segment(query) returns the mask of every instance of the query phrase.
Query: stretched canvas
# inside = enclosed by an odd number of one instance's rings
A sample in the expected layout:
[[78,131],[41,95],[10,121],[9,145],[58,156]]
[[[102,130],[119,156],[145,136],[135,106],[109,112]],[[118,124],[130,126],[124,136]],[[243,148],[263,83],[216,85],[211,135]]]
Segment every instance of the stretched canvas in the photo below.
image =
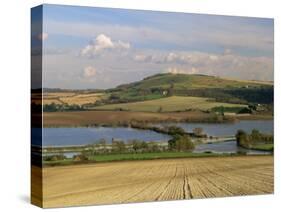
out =
[[31,203],[44,208],[74,206],[207,198],[265,194],[272,194],[274,190],[274,162],[273,158],[274,142],[273,130],[274,52],[274,20],[267,18],[243,17],[165,12],[55,5],[44,4],[31,9],[31,60],[32,66],[31,115]]

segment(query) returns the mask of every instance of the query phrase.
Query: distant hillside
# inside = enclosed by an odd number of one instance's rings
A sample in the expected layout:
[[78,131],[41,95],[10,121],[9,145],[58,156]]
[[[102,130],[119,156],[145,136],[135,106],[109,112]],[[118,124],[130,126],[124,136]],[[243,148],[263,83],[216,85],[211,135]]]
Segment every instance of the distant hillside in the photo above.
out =
[[114,89],[110,89],[109,92],[112,93],[112,99],[116,98],[118,102],[126,102],[147,100],[156,99],[166,96],[171,96],[175,95],[180,96],[191,96],[213,98],[217,101],[224,102],[244,104],[253,103],[257,103],[272,104],[273,100],[273,84],[270,82],[248,81],[228,79],[212,76],[193,74],[194,75],[186,74],[177,74],[165,73],[151,76],[137,82],[121,85]]
[[128,89],[132,88],[137,89],[165,88],[169,88],[172,84],[175,89],[187,89],[208,88],[240,88],[247,87],[249,88],[254,87],[254,88],[258,87],[271,86],[269,81],[268,83],[255,81],[247,81],[228,79],[213,76],[194,74],[180,74],[162,73],[164,74],[159,74],[148,77],[138,82],[118,86],[117,88],[124,88]]
[[152,112],[175,112],[191,110],[211,111],[212,109],[221,107],[228,108],[232,108],[240,110],[247,107],[247,105],[225,103],[212,101],[212,99],[197,97],[170,96],[170,97],[157,99],[145,101],[133,102],[129,103],[109,104],[93,108],[96,110],[102,110],[119,111],[117,110],[126,111],[131,111]]

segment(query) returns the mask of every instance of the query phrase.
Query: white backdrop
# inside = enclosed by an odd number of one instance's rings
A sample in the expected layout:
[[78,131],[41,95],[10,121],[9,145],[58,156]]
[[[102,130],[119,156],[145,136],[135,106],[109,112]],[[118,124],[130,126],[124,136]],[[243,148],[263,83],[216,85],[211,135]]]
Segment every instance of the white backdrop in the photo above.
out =
[[280,113],[281,107],[280,98],[280,84],[281,80],[280,71],[280,60],[281,16],[279,1],[273,0],[246,1],[242,0],[126,0],[50,0],[46,1],[32,0],[27,1],[23,0],[10,0],[1,2],[0,13],[1,32],[0,43],[1,41],[0,50],[1,58],[0,67],[0,92],[1,96],[0,109],[0,140],[1,144],[0,159],[0,211],[11,211],[15,210],[26,211],[35,211],[40,209],[29,204],[30,170],[30,135],[29,131],[30,125],[29,113],[30,71],[30,7],[45,3],[98,6],[121,8],[142,9],[199,13],[268,17],[275,17],[275,23],[275,133],[275,156],[275,195],[255,196],[208,199],[202,200],[193,200],[145,203],[116,205],[59,209],[52,209],[52,211],[64,210],[73,211],[108,211],[113,210],[117,212],[158,210],[165,211],[204,211],[249,211],[276,211],[278,204],[278,199],[281,199],[280,190],[280,148],[279,142],[281,129],[278,125],[281,119]]

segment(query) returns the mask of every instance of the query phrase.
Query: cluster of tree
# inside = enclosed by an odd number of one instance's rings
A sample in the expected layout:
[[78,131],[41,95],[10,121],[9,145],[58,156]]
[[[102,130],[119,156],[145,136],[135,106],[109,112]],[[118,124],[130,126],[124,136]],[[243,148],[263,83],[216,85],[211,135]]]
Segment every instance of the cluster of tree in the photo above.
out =
[[254,108],[248,107],[229,107],[219,106],[221,107],[216,107],[212,108],[213,113],[214,112],[217,112],[221,114],[221,115],[225,115],[223,114],[228,112],[230,113],[245,114],[252,113],[254,110]]
[[[107,144],[102,142],[98,144],[92,145],[92,147],[82,151],[78,154],[74,155],[72,158],[73,161],[88,161],[93,159],[95,155],[110,154],[138,153],[146,153],[165,152],[174,151],[183,152],[192,151],[195,146],[191,140],[189,136],[185,136],[175,135],[172,139],[168,141],[168,146],[159,144],[158,142],[147,142],[136,140],[131,141],[127,144],[123,141],[116,141],[112,142],[110,149]],[[57,155],[44,156],[42,161],[53,161],[51,162],[59,161],[67,159],[64,154],[55,154]]]
[[93,103],[89,103],[83,104],[83,108],[86,108],[84,109],[89,108],[90,108],[98,106],[101,106],[105,104],[105,101],[102,99],[98,100],[97,100]]
[[200,137],[200,138],[208,136],[204,133],[204,132],[202,128],[198,127],[199,128],[194,128],[192,132],[187,132],[182,128],[181,127],[172,125],[173,126],[165,126],[160,128],[156,126],[152,126],[145,123],[135,122],[137,123],[132,123],[129,125],[133,128],[135,128],[145,130],[151,130],[156,132],[173,136],[177,136],[178,135],[183,136]]
[[105,140],[101,139],[97,144],[94,144],[87,147],[87,150],[81,152],[83,153],[80,153],[86,157],[86,158],[90,158],[95,155],[107,154],[111,154],[132,153],[144,153],[161,152],[168,151],[168,147],[158,142],[148,142],[137,140],[132,140],[127,142],[127,143],[121,140],[113,140],[111,144],[107,144]]
[[186,151],[192,151],[195,147],[194,143],[192,142],[189,136],[185,135],[176,135],[172,138],[174,139],[169,140],[168,145],[169,143],[169,149],[173,151],[185,152]]
[[239,104],[258,103],[263,104],[271,104],[273,101],[273,87],[267,86],[268,87],[256,88],[223,88],[197,89],[184,89],[180,90],[178,89],[174,89],[174,95],[194,96],[210,98],[216,99],[214,100],[218,101]]
[[236,137],[237,145],[240,146],[247,148],[251,148],[253,145],[258,144],[271,144],[274,142],[273,135],[260,133],[258,130],[254,129],[253,129],[251,133],[249,134],[242,130],[238,130],[236,134]]
[[89,159],[90,155],[85,151],[84,150],[81,154],[75,155],[72,157],[73,161],[88,161],[90,158]]
[[198,137],[200,137],[204,135],[205,135],[203,131],[203,128],[197,127],[198,128],[194,128],[193,131],[194,135]]
[[43,158],[44,161],[54,161],[65,160],[66,158],[66,156],[64,154],[60,153],[58,154],[57,154],[45,156]]
[[159,144],[160,143],[154,142],[147,142],[135,140],[133,140],[129,142],[129,144],[133,150],[133,151],[137,153],[148,152],[161,152],[166,150],[167,149]]
[[129,126],[133,128],[144,130],[151,130],[160,133],[171,135],[172,135],[178,134],[183,135],[187,133],[181,127],[175,126],[168,126],[160,127],[151,125],[144,122],[131,122]]
[[115,89],[108,90],[109,95],[110,94],[108,99],[104,99],[103,102],[105,104],[126,103],[138,101],[142,101],[146,100],[155,99],[168,96],[173,96],[174,94],[174,85],[172,82],[168,88],[159,87],[143,88],[138,88],[136,83],[135,87],[124,85],[120,86]]
[[47,104],[43,105],[43,111],[45,112],[49,112],[66,111],[78,111],[87,110],[82,106],[74,104],[68,105],[70,104],[60,104],[50,103],[52,104]]
[[[125,89],[122,87],[111,91],[108,99],[105,99],[94,104],[93,106],[97,106],[105,104],[123,103],[127,103],[136,101],[140,101],[167,96],[179,95],[180,96],[193,96],[210,98],[214,99],[214,101],[231,103],[238,104],[247,104],[251,105],[258,104],[262,104],[269,105],[273,103],[273,88],[269,86],[258,88],[254,87],[234,88],[229,88],[193,89],[179,89],[175,88],[172,82],[168,88],[159,87],[145,88],[133,88]],[[253,108],[243,108],[232,108],[239,113],[249,113],[255,110]],[[160,106],[157,112],[162,112],[162,108]],[[220,108],[216,108],[213,110],[220,110]],[[265,107],[265,109],[270,110],[270,108]],[[225,107],[225,112],[228,112],[226,108]]]
[[184,129],[180,127],[176,126],[167,126],[165,127],[164,127],[162,131],[165,132],[165,133],[173,136],[174,135],[179,135],[184,136],[186,133]]
[[273,88],[272,86],[270,87],[258,88],[254,88],[242,89],[244,88],[236,89],[230,89],[226,91],[227,93],[240,99],[243,99],[247,101],[247,102],[265,104],[272,104],[273,102],[273,98],[274,94],[273,92]]

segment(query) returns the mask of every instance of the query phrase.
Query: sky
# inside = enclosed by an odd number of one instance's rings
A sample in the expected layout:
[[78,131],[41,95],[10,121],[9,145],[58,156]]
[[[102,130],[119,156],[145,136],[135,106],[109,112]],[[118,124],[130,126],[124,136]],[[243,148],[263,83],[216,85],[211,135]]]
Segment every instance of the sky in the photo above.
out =
[[[140,80],[145,77],[159,73],[168,73],[205,74],[228,78],[273,81],[274,49],[274,26],[273,19],[241,17],[180,13],[101,8],[53,5],[43,5],[43,20],[42,33],[33,36],[33,40],[43,41],[43,75],[44,87],[53,88],[85,89],[90,88],[111,88],[121,84]],[[32,21],[36,24],[36,15]]]

